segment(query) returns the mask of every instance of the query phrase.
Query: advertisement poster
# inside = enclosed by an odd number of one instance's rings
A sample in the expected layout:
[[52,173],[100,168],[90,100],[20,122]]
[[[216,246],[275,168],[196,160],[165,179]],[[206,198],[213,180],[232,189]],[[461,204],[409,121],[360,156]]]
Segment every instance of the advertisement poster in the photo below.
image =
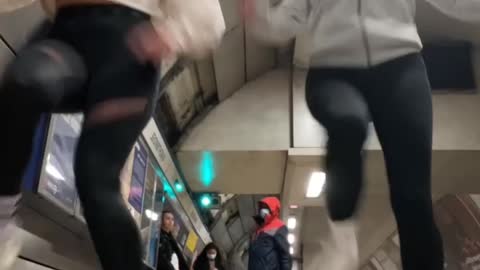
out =
[[75,185],[75,179],[73,169],[73,160],[77,142],[81,127],[82,119],[82,115],[54,115],[51,120],[49,142],[48,140],[39,186],[38,192],[54,201],[73,215],[75,210],[77,197]]
[[123,168],[120,173],[120,177],[121,189],[122,196],[128,209],[138,226],[140,226],[141,220],[141,214],[134,209],[130,204],[128,200],[130,194],[130,190],[133,171],[133,166],[134,154],[135,152],[133,147],[129,155]]
[[196,233],[193,230],[189,233],[186,244],[186,249],[190,251],[193,254],[195,252],[198,241],[198,237]]
[[160,214],[154,208],[154,200],[156,185],[156,178],[155,171],[150,163],[147,167],[147,171],[144,190],[143,203],[143,209],[140,228],[142,236],[142,245],[144,248],[144,260],[148,261],[149,254],[150,250],[150,241],[153,236],[151,227],[154,226],[154,222],[158,221]]
[[31,192],[36,192],[38,188],[38,180],[42,169],[45,143],[47,139],[47,136],[49,124],[49,117],[46,115],[41,115],[40,119],[33,138],[33,144],[31,156],[28,164],[25,170],[23,177],[22,185],[24,190]]
[[[161,220],[160,218],[163,206],[163,201],[160,205],[155,202],[154,209],[155,213],[158,213],[158,217],[152,220],[151,226],[149,227],[150,233],[149,241],[146,244],[145,249],[148,250],[146,260],[147,264],[155,268],[157,264],[157,255],[158,245],[160,234]],[[154,198],[155,201],[158,199],[155,197],[159,195],[160,201],[164,194],[159,193],[155,193]]]
[[156,267],[157,261],[157,253],[159,237],[160,229],[160,222],[158,221],[154,221],[152,225],[151,227],[150,225],[150,236],[148,244],[146,248],[147,252],[147,256],[146,256],[145,260],[149,266]]
[[144,183],[146,174],[147,162],[147,151],[143,145],[139,142],[137,142],[134,147],[134,158],[133,163],[132,176],[128,201],[130,204],[137,212],[142,213],[142,207],[144,188]]
[[[161,214],[164,208],[165,198],[163,187],[160,182],[156,183],[155,193],[153,197],[154,203],[153,207],[155,212],[160,214],[157,220],[152,222],[152,226],[150,227],[151,231],[150,244],[148,248],[149,249],[148,256],[146,260],[149,265],[156,267],[157,263],[157,255],[158,243],[160,235],[161,218]],[[158,177],[157,179],[156,181],[158,181]]]
[[[146,179],[145,182],[143,200],[143,209],[141,227],[142,229],[149,226],[152,220],[152,216],[148,213],[153,213],[158,214],[153,210],[154,204],[154,198],[157,178],[153,167],[150,163],[147,167]],[[151,212],[147,212],[147,210],[151,210]]]

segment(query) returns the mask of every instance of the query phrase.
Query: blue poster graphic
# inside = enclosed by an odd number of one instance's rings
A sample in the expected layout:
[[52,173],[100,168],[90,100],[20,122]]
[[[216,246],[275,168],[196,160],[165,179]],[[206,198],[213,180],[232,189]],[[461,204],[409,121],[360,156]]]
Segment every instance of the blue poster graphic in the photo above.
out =
[[[158,248],[158,244],[160,236],[161,218],[161,214],[164,209],[165,197],[165,193],[163,189],[163,185],[159,182],[157,182],[156,187],[154,198],[154,211],[159,214],[158,218],[152,222],[151,229],[151,235],[150,244],[147,248],[149,249],[147,261],[148,264],[156,269],[158,261],[157,252]],[[155,181],[159,181],[157,177],[155,177]]]
[[146,174],[147,157],[147,151],[144,146],[139,143],[135,143],[135,150],[133,166],[132,178],[130,191],[128,200],[131,205],[137,212],[142,213],[142,207],[144,187],[145,178]]
[[42,163],[47,135],[48,125],[48,117],[44,113],[41,117],[33,138],[33,147],[31,157],[29,162],[24,172],[23,181],[23,189],[32,192],[36,192],[38,188],[38,181],[39,177],[42,167]]
[[73,160],[81,124],[81,116],[77,115],[56,115],[52,117],[51,131],[51,135],[46,152],[42,176],[39,185],[39,193],[55,199],[55,201],[59,203],[68,211],[73,213],[77,196],[75,185],[75,178],[73,170]]

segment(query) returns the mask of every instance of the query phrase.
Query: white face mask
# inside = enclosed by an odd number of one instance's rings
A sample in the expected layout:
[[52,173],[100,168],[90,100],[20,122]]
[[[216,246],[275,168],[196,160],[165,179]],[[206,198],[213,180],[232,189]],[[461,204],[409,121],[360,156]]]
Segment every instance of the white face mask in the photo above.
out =
[[270,211],[267,209],[261,209],[259,214],[261,218],[262,217],[264,220],[268,214],[269,215],[270,215]]
[[211,253],[213,254],[207,254],[207,258],[210,260],[215,260],[217,255],[216,253]]

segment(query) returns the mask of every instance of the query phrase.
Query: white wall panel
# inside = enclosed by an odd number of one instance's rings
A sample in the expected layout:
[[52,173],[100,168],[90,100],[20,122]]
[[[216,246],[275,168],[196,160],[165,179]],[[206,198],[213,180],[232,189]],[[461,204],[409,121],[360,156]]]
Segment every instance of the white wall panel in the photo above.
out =
[[190,188],[195,192],[213,191],[221,193],[242,194],[280,194],[283,186],[285,161],[286,161],[286,155],[285,151],[217,151],[211,153],[212,180],[210,184],[205,183],[204,176],[202,172],[202,168],[204,152],[188,151],[177,153],[179,161]]
[[422,36],[425,40],[436,39],[442,39],[449,38],[469,40],[474,42],[480,45],[480,22],[471,22],[463,21],[460,19],[448,17],[434,8],[424,0],[417,0],[417,23]]
[[230,31],[241,23],[240,13],[239,12],[240,2],[237,0],[220,0],[220,3],[225,20],[226,26],[226,32]]
[[[266,72],[274,68],[276,60],[275,48],[267,45],[255,40],[251,35],[247,34],[245,38],[246,38],[246,78],[248,82],[260,76]],[[249,33],[247,25],[246,33]]]
[[40,1],[35,1],[33,5],[30,5],[24,8],[16,10],[12,12],[0,14],[0,32],[7,41],[9,45],[17,49],[25,43],[27,37],[31,32],[36,25],[41,21],[45,19],[45,15],[40,6]]
[[212,150],[286,150],[290,147],[289,94],[289,70],[275,70],[245,85],[230,98],[218,105],[187,134],[185,139],[180,147],[182,151],[201,150],[207,149]]
[[222,101],[231,96],[236,91],[242,87],[245,82],[245,67],[244,30],[243,26],[238,26],[226,34],[221,45],[214,54],[214,63],[219,100]]

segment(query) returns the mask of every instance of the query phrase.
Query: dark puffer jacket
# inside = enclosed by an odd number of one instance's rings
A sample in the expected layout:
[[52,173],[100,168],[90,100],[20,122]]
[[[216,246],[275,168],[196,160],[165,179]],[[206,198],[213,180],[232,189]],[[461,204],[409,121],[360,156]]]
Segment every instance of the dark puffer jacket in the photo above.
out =
[[278,199],[274,197],[267,197],[260,202],[268,206],[272,214],[267,217],[264,223],[257,231],[250,245],[249,252],[248,270],[291,270],[292,266],[292,261],[289,252],[289,245],[287,241],[287,237],[288,231],[284,223],[279,219],[280,207],[280,203]]
[[157,269],[160,270],[175,270],[171,263],[172,257],[174,253],[177,255],[179,262],[179,266],[180,270],[189,270],[188,265],[184,257],[182,252],[173,236],[169,233],[168,233],[163,230],[161,230],[159,242],[158,254],[158,258]]

